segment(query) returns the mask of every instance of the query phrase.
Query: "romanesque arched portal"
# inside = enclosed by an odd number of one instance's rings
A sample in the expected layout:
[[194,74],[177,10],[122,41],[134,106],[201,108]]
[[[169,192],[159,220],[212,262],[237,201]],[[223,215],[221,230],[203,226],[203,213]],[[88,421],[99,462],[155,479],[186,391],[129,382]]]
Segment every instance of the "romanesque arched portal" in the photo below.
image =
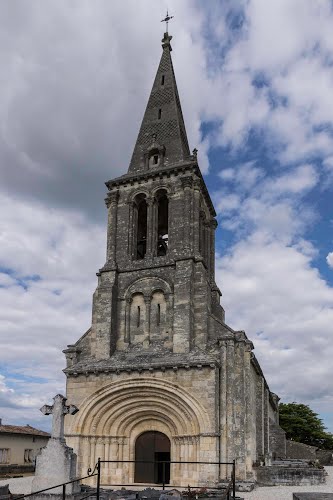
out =
[[[135,460],[136,442],[146,432],[162,433],[170,442],[170,452],[173,460],[194,461],[199,460],[201,429],[209,429],[211,425],[207,413],[198,401],[184,389],[164,380],[142,376],[130,378],[106,385],[88,397],[82,404],[80,410],[68,432],[69,442],[78,452],[80,473],[85,473],[87,469],[95,464],[98,458],[116,461],[102,469],[102,484],[131,483],[135,481],[135,464],[119,462],[123,460]],[[176,484],[181,478],[184,482],[198,474],[193,474],[196,465],[184,465],[181,470],[171,467],[170,474],[170,484]],[[70,435],[76,436],[77,440],[71,441]],[[156,449],[157,454],[164,451]]]

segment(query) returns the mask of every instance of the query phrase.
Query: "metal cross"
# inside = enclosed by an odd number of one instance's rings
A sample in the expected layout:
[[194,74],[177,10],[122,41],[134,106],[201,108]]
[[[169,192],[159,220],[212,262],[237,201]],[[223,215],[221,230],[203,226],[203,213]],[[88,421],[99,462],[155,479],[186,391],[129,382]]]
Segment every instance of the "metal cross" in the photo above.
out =
[[66,402],[67,398],[60,394],[58,394],[53,398],[54,402],[52,406],[48,405],[44,405],[40,410],[44,415],[52,414],[52,428],[51,437],[59,440],[64,441],[64,416],[67,414],[75,415],[79,410],[75,405],[66,406]]
[[166,17],[162,20],[161,21],[161,22],[165,22],[166,24],[166,33],[168,33],[168,25],[169,21],[175,16],[169,16],[168,11],[167,9]]

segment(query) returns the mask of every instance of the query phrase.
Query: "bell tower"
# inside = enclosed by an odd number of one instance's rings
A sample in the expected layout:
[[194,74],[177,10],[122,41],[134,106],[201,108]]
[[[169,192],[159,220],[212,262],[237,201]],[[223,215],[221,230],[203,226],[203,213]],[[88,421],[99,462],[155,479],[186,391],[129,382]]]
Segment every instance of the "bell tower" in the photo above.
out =
[[94,295],[93,304],[92,326],[82,343],[83,347],[78,353],[67,353],[77,358],[108,359],[118,352],[124,353],[141,350],[153,353],[165,351],[172,353],[188,353],[196,349],[204,352],[209,342],[216,337],[216,332],[224,322],[224,312],[219,303],[220,293],[215,283],[215,211],[200,171],[197,160],[197,150],[190,151],[171,56],[171,36],[165,32],[162,42],[162,54],[130,163],[127,174],[105,183],[108,189],[106,204],[108,211],[107,252],[106,263],[98,273],[98,286]]
[[[217,225],[213,206],[198,166],[196,150],[190,155],[187,136],[171,56],[171,36],[165,33],[162,43],[162,55],[127,174],[106,183],[108,190],[106,201],[109,215],[108,228],[107,261],[99,273],[99,284],[94,301],[93,327],[96,333],[95,357],[106,358],[116,350],[139,349],[166,349],[176,353],[189,352],[195,348],[205,349],[208,341],[214,337],[214,322],[223,320],[223,311],[219,304],[219,293],[214,280],[215,230]],[[108,300],[108,311],[103,298],[105,294],[113,296],[113,300]]]

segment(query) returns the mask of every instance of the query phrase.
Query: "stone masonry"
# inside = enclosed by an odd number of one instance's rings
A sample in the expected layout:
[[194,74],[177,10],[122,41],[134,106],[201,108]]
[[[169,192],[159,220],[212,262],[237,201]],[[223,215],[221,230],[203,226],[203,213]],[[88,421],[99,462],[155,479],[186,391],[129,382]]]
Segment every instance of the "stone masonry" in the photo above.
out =
[[[98,457],[107,460],[135,460],[136,439],[144,433],[156,430],[169,438],[171,446],[170,459],[176,461],[237,461],[237,477],[242,480],[251,479],[253,463],[266,460],[270,453],[270,422],[278,425],[278,398],[270,392],[260,367],[252,351],[254,346],[243,331],[235,331],[226,324],[224,310],[220,304],[221,293],[215,282],[215,233],[217,226],[215,211],[197,162],[196,150],[190,153],[171,57],[171,36],[164,34],[161,59],[127,174],[107,182],[106,206],[108,210],[107,261],[97,274],[99,283],[93,296],[92,326],[77,342],[66,349],[67,398],[81,409],[66,425],[66,438],[78,456],[78,475],[85,475],[89,466],[93,467]],[[171,465],[170,484],[214,485],[231,473],[227,466],[185,464],[180,467]],[[102,484],[134,483],[135,465],[116,462],[102,469]]]

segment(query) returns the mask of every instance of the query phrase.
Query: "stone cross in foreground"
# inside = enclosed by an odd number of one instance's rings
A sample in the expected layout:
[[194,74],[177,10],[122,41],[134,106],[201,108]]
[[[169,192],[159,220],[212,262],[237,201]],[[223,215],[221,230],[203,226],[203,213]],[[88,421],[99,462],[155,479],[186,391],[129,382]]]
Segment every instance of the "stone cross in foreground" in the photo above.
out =
[[40,410],[44,415],[52,414],[52,428],[51,437],[58,440],[64,441],[64,416],[67,414],[75,415],[79,410],[75,405],[66,406],[66,402],[67,398],[60,394],[58,394],[53,398],[54,402],[52,406],[48,405],[44,405]]

